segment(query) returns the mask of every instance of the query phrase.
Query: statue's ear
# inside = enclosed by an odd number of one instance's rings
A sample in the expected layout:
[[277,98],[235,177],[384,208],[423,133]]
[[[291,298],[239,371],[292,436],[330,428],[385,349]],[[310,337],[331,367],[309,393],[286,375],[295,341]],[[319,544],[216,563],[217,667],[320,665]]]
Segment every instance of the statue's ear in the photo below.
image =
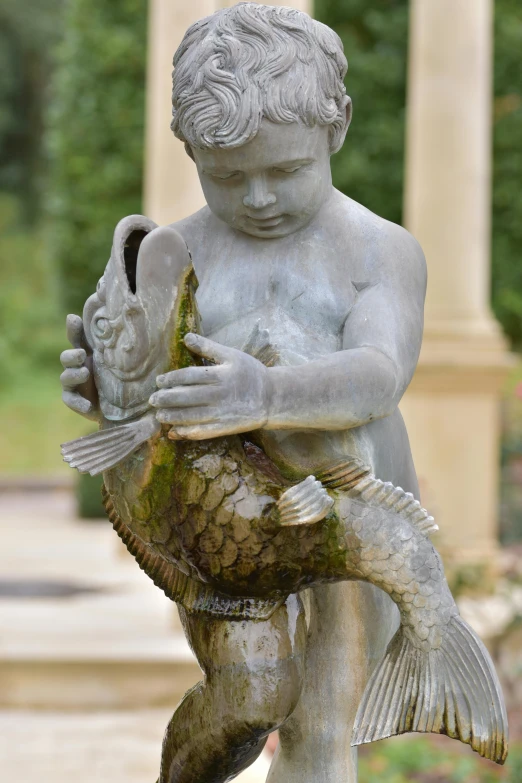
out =
[[188,142],[185,142],[184,146],[185,148],[185,150],[188,156],[195,162],[195,158],[194,157],[193,152]]
[[352,117],[352,102],[350,96],[345,96],[344,114],[343,121],[335,124],[331,137],[331,153],[332,155],[339,151],[343,145]]

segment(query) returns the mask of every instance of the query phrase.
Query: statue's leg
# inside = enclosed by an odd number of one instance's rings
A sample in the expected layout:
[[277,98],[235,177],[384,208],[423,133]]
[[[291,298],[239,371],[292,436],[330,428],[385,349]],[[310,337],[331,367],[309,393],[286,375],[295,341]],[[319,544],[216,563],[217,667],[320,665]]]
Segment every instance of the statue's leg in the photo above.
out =
[[360,698],[373,667],[381,660],[388,643],[398,625],[398,611],[387,595],[371,585],[360,582],[346,583],[313,588],[305,595],[308,600],[309,632],[307,646],[305,680],[300,701],[295,711],[280,731],[280,744],[270,771],[267,783],[332,783],[337,780],[346,783],[357,783],[357,761],[356,750],[350,747],[351,733]]
[[301,692],[306,641],[306,625],[303,607],[299,598],[293,596],[266,622],[218,620],[208,615],[191,615],[180,612],[188,639],[205,674],[205,679],[188,692],[174,714],[165,734],[159,783],[223,783],[251,764],[261,752],[269,733],[282,725],[295,708]]

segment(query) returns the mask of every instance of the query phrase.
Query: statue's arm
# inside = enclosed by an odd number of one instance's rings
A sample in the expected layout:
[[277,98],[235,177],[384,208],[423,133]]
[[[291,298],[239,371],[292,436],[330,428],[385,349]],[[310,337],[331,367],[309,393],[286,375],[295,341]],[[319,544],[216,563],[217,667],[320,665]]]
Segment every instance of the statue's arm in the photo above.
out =
[[264,427],[270,429],[308,428],[333,430],[351,428],[388,415],[394,411],[410,381],[417,363],[422,337],[424,299],[426,286],[426,268],[423,254],[418,244],[403,228],[393,227],[392,238],[372,271],[373,281],[360,284],[356,302],[345,323],[343,338],[343,350],[299,367],[274,367],[268,371],[270,387],[268,419]]
[[394,411],[414,371],[421,343],[426,274],[424,258],[418,244],[403,228],[390,224],[382,248],[371,248],[372,269],[368,271],[368,286],[358,284],[359,294],[344,327],[343,350],[303,365],[288,367],[266,367],[247,353],[217,343],[199,335],[186,335],[185,343],[192,352],[209,360],[211,365],[174,370],[156,378],[158,389],[149,399],[159,422],[171,425],[170,436],[185,439],[202,439],[261,429],[304,429],[337,430],[348,429],[388,415]]

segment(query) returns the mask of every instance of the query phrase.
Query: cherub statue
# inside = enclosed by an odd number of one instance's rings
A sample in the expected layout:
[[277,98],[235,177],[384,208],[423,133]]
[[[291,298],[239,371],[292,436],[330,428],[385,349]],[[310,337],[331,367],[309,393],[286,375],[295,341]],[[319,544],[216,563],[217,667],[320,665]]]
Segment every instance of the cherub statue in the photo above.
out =
[[338,35],[302,12],[242,2],[200,21],[188,30],[174,58],[172,129],[195,163],[208,206],[170,227],[160,228],[144,216],[125,217],[116,229],[111,257],[96,293],[87,301],[83,316],[67,318],[71,349],[62,353],[64,401],[70,408],[100,423],[101,431],[63,446],[65,460],[82,471],[104,474],[104,501],[113,525],[142,568],[178,604],[186,635],[206,676],[176,709],[164,739],[159,783],[226,783],[258,757],[270,732],[280,729],[280,745],[269,775],[269,783],[354,783],[357,778],[356,745],[407,731],[444,733],[468,743],[481,754],[502,764],[506,755],[506,717],[500,687],[486,649],[460,617],[446,582],[441,561],[427,535],[435,529],[433,518],[422,508],[406,430],[397,406],[414,372],[421,344],[426,273],[422,250],[405,229],[381,219],[333,188],[329,157],[342,147],[353,111],[344,84],[347,64]]

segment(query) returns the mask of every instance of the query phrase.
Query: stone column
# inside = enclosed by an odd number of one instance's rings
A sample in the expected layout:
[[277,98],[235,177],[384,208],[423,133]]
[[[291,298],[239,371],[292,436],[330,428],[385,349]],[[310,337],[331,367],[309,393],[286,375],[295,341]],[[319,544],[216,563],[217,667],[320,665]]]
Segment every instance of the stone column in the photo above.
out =
[[187,28],[197,20],[213,13],[216,9],[216,0],[149,0],[148,49],[144,190],[144,213],[161,225],[169,224],[200,209],[205,203],[193,162],[186,154],[182,143],[175,138],[170,129],[171,114],[172,70],[173,56]]
[[508,363],[505,343],[489,308],[492,33],[492,0],[411,0],[405,195],[405,225],[419,241],[427,257],[429,281],[426,308],[425,337],[418,369],[402,406],[407,423],[424,502],[437,517],[446,554],[458,563],[491,564],[496,549],[499,445],[499,396]]
[[[200,209],[205,203],[194,164],[186,154],[183,145],[175,138],[170,130],[171,108],[171,80],[173,55],[188,27],[197,20],[209,15],[220,8],[236,4],[234,0],[149,0],[148,64],[147,73],[146,127],[144,189],[144,213],[161,225],[169,224]],[[267,2],[266,5],[287,5],[311,13],[312,0],[295,0],[291,2]]]

